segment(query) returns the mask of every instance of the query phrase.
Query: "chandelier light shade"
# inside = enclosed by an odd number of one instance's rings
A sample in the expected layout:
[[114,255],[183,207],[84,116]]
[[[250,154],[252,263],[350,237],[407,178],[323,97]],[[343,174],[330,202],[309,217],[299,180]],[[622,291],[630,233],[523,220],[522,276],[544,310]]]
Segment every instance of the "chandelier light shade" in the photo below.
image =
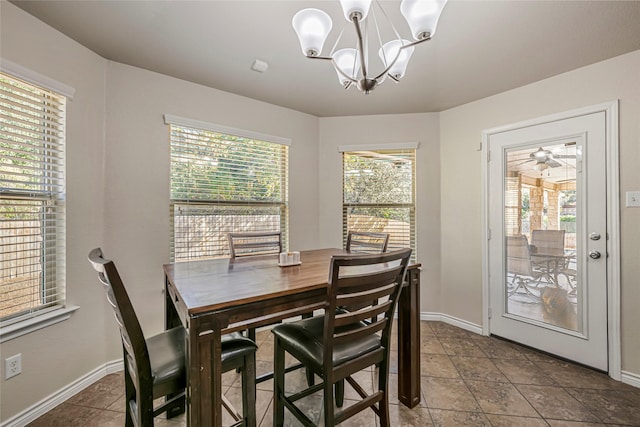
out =
[[358,75],[360,67],[360,63],[357,58],[358,53],[356,49],[352,48],[345,48],[334,52],[333,58],[340,83],[344,86],[350,83],[350,76]]
[[324,11],[317,9],[310,8],[299,11],[294,17],[292,21],[292,25],[298,36],[303,53],[309,57],[313,57],[319,55],[326,39],[332,27],[332,22],[330,16]]
[[[431,39],[434,34],[441,14],[448,0],[401,0],[400,11],[411,33],[412,42],[402,37],[377,0],[375,2],[381,16],[381,20],[376,13],[376,8],[372,7],[372,0],[340,0],[345,18],[355,29],[356,46],[338,47],[341,43],[345,30],[341,31],[329,55],[322,55],[322,49],[332,29],[332,21],[329,15],[321,10],[312,8],[300,10],[293,18],[292,25],[297,35],[304,55],[309,58],[328,60],[332,62],[341,84],[346,88],[353,86],[368,94],[388,77],[397,82],[405,75],[409,61],[414,51],[414,46]],[[369,74],[369,44],[378,43],[377,53],[381,61],[377,74]],[[396,38],[383,43],[378,21],[386,21]]]
[[401,5],[401,12],[409,25],[412,35],[415,40],[421,40],[425,38],[434,36],[438,21],[441,13],[445,5],[447,0],[435,0],[431,1],[417,0],[404,0]]

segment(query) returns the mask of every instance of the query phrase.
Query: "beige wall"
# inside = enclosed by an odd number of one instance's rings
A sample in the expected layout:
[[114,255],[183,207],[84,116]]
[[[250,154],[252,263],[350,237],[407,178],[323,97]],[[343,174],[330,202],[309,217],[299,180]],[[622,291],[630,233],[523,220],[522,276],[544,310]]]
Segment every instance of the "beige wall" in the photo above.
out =
[[163,329],[162,264],[169,261],[169,133],[162,117],[166,113],[291,139],[290,158],[290,246],[298,250],[316,246],[318,231],[318,164],[317,159],[318,121],[316,117],[105,60],[5,1],[1,1],[1,56],[75,88],[75,99],[69,103],[67,125],[67,301],[81,307],[69,320],[2,344],[0,359],[22,352],[23,373],[9,380],[0,379],[0,424],[61,390],[106,363],[121,358],[121,347],[112,313],[86,257],[91,248],[101,246],[108,257],[114,259],[129,288],[132,300],[138,311],[145,334],[153,334]]
[[105,71],[106,61],[7,2],[1,1],[0,6],[0,57],[75,88],[75,98],[68,103],[66,162],[67,166],[67,243],[66,247],[67,267],[67,300],[70,305],[77,305],[81,308],[68,320],[1,344],[0,349],[0,360],[17,353],[22,353],[22,374],[8,380],[0,379],[0,418],[5,420],[73,382],[106,362],[105,353],[108,346],[117,343],[115,330],[105,328],[105,321],[111,322],[112,314],[106,312],[105,299],[86,260],[89,250],[102,243],[104,230],[103,213],[103,185],[105,94]]
[[291,139],[290,156],[290,247],[299,250],[314,247],[317,241],[318,183],[317,140],[318,136],[318,119],[312,116],[121,64],[110,62],[107,75],[107,109],[105,217],[105,246],[117,261],[120,272],[132,286],[130,292],[134,305],[138,303],[143,330],[149,333],[159,332],[163,326],[162,298],[163,274],[161,266],[169,261],[169,131],[163,120],[163,113]]
[[[320,137],[319,154],[320,176],[320,207],[319,220],[320,234],[319,245],[325,247],[342,247],[342,158],[338,150],[340,145],[377,144],[387,144],[413,142],[420,142],[416,157],[417,217],[417,249],[418,261],[423,264],[421,303],[422,311],[438,311],[438,300],[440,288],[440,254],[439,250],[440,202],[439,129],[437,112],[436,113],[411,114],[320,118]],[[349,93],[348,96],[364,96],[358,93]]]
[[[640,77],[640,51],[441,113],[329,118],[322,119],[102,59],[6,1],[0,0],[0,56],[75,88],[76,96],[68,105],[67,188],[67,299],[81,308],[69,320],[2,344],[0,359],[22,352],[24,373],[7,381],[0,379],[0,422],[7,420],[76,381],[107,362],[120,358],[120,346],[112,316],[85,257],[91,248],[102,245],[108,256],[116,260],[149,335],[162,329],[162,263],[168,261],[168,130],[161,116],[166,113],[292,139],[290,173],[291,249],[341,245],[341,194],[339,145],[418,142],[418,259],[423,263],[422,312],[439,312],[481,325],[481,243],[480,154],[477,150],[483,129],[620,98],[621,192],[640,189]],[[640,299],[640,264],[636,262],[640,247],[640,209],[622,208],[622,323],[623,369],[640,375],[640,335],[633,329],[640,321],[640,313],[635,306]]]
[[619,116],[621,219],[621,252],[622,370],[640,375],[640,335],[637,331],[640,315],[637,304],[640,300],[640,264],[636,261],[640,250],[640,209],[623,207],[625,191],[640,190],[640,112],[640,50],[632,53],[586,67],[485,99],[445,111],[440,114],[441,189],[442,200],[441,223],[442,286],[441,311],[478,324],[482,323],[481,301],[482,291],[481,188],[481,155],[477,150],[483,130],[524,120],[620,99]]

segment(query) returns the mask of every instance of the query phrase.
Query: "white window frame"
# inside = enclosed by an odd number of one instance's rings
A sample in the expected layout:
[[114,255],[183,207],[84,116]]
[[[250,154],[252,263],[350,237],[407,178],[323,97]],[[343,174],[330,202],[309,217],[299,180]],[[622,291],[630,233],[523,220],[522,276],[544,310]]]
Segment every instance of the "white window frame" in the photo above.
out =
[[[373,152],[388,151],[413,151],[412,168],[412,191],[410,203],[391,203],[383,205],[377,204],[377,206],[389,208],[408,208],[410,211],[410,226],[409,235],[410,245],[412,249],[412,261],[417,260],[417,218],[416,185],[417,179],[416,174],[417,150],[420,144],[416,142],[408,142],[406,143],[378,144],[348,145],[339,146],[338,150],[342,158],[342,187],[343,191],[342,204],[342,221],[343,243],[346,244],[347,235],[350,230],[347,221],[347,210],[352,207],[357,207],[361,204],[345,202],[344,191],[344,178],[345,174],[344,165],[344,156],[350,154],[354,155],[358,153],[369,151]],[[390,235],[388,250],[398,249],[399,247],[394,246],[394,238]],[[368,230],[360,229],[356,231],[365,231],[378,232],[386,230],[378,230],[370,229]],[[366,203],[361,206],[368,206]]]
[[[65,296],[66,288],[66,274],[64,260],[56,257],[56,268],[60,272],[57,276],[55,286],[60,294],[55,305],[39,309],[17,316],[10,316],[0,321],[0,343],[8,341],[29,333],[63,321],[69,319],[74,311],[80,307],[67,305]],[[66,98],[67,103],[72,100],[75,92],[73,88],[27,68],[1,57],[0,62],[0,72],[9,76],[45,90],[51,91]],[[63,218],[61,225],[61,230],[56,230],[62,247],[61,254],[64,259],[65,234]],[[58,197],[60,202],[64,204],[64,192]],[[65,175],[65,166],[62,166],[62,174]],[[64,136],[61,144],[66,145]]]
[[[284,155],[284,168],[281,178],[281,200],[263,202],[244,200],[188,199],[175,199],[171,195],[170,206],[170,221],[171,225],[170,248],[170,258],[172,262],[182,260],[229,256],[226,237],[226,233],[231,232],[260,231],[259,229],[254,230],[226,229],[219,232],[215,230],[211,233],[217,241],[216,248],[221,248],[221,240],[224,240],[223,252],[213,255],[203,255],[203,251],[194,249],[194,257],[176,259],[176,250],[175,246],[177,239],[175,235],[176,224],[176,212],[185,210],[200,215],[198,211],[202,210],[205,217],[208,210],[222,209],[227,208],[232,210],[244,207],[253,207],[278,210],[280,230],[268,230],[272,231],[282,231],[282,246],[285,251],[288,247],[289,214],[288,209],[288,149]],[[291,139],[256,132],[233,128],[226,126],[165,114],[163,118],[171,131],[171,125],[198,131],[208,131],[225,136],[237,137],[280,145],[288,148],[291,144]],[[170,140],[170,145],[174,144]]]

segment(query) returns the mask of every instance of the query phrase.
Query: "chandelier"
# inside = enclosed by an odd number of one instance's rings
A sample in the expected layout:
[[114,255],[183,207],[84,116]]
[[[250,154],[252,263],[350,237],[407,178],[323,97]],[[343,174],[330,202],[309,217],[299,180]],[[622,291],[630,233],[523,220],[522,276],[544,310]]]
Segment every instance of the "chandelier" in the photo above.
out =
[[[431,39],[435,32],[438,20],[447,0],[402,0],[400,10],[408,24],[414,41],[410,41],[402,38],[378,1],[375,2],[385,20],[395,36],[395,38],[383,44],[375,8],[371,8],[372,0],[340,0],[346,21],[352,23],[355,28],[356,38],[355,47],[347,47],[336,50],[345,32],[344,26],[328,56],[321,55],[323,46],[332,28],[332,20],[326,12],[313,8],[303,9],[293,17],[292,24],[297,35],[304,55],[309,58],[327,60],[331,61],[337,73],[341,85],[347,89],[353,85],[367,95],[388,77],[397,83],[404,75],[415,45]],[[379,46],[378,55],[384,69],[377,74],[369,74],[369,39],[375,37]]]

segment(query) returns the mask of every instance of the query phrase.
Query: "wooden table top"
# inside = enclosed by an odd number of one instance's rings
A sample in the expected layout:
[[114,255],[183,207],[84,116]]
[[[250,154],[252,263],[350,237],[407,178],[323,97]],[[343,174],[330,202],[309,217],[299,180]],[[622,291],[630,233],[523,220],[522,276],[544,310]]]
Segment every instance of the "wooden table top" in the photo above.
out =
[[309,291],[327,286],[332,255],[347,254],[343,249],[330,248],[301,252],[301,264],[296,266],[280,267],[278,264],[279,258],[278,254],[231,259],[223,258],[165,264],[164,269],[167,278],[183,300],[190,315],[212,311],[299,292]]

